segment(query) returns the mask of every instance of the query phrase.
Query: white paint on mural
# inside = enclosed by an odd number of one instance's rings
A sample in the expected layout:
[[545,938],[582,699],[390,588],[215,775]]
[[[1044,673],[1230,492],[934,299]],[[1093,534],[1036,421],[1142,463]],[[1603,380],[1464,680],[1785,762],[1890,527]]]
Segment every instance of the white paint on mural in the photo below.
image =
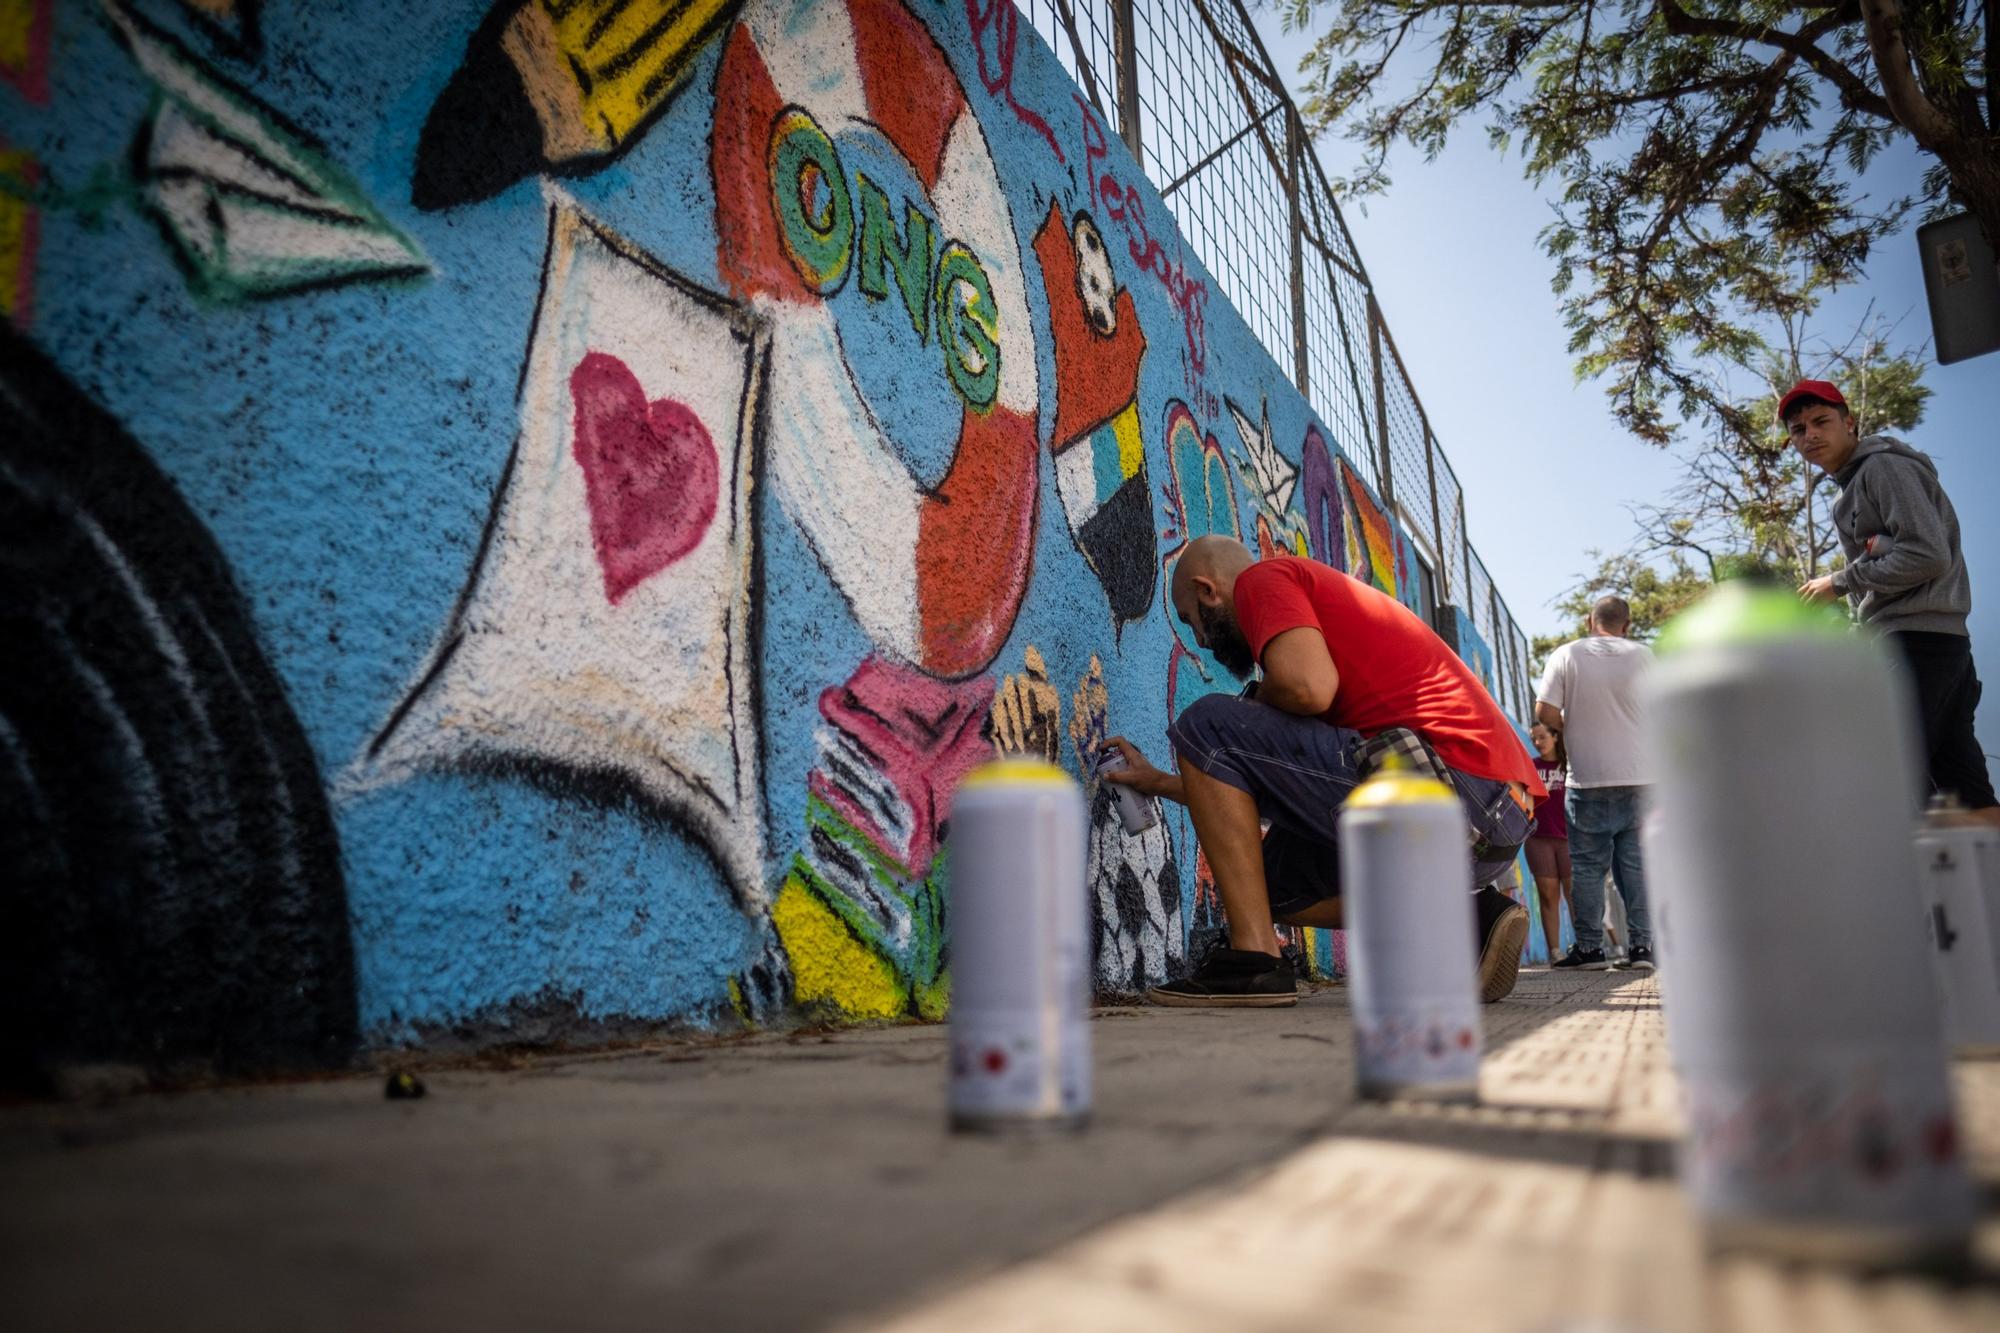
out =
[[499,771],[585,792],[604,789],[681,823],[704,840],[748,909],[765,902],[751,625],[752,492],[756,396],[766,352],[761,329],[736,303],[695,286],[589,220],[553,190],[550,254],[522,388],[518,440],[477,565],[438,650],[350,775],[349,787],[372,785],[426,769]]

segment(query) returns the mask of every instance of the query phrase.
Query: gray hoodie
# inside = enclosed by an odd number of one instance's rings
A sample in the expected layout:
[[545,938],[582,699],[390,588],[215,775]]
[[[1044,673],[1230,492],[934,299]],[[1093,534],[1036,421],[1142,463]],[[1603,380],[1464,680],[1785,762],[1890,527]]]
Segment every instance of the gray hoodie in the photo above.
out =
[[[1959,525],[1951,501],[1940,486],[1935,465],[1927,455],[1889,436],[1875,435],[1861,439],[1853,455],[1833,477],[1842,490],[1831,511],[1848,566],[1834,575],[1834,587],[1849,597],[1861,619],[1882,631],[1923,631],[1967,635],[1966,620],[1971,604],[1969,577],[1960,549]],[[1876,554],[1867,553],[1870,540],[1875,538]]]

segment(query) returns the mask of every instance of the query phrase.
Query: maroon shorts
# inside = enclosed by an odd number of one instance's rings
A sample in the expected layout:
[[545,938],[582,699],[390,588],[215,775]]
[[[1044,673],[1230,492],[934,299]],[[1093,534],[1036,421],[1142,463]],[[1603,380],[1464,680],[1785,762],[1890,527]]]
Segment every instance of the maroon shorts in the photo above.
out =
[[1568,838],[1544,837],[1531,837],[1526,841],[1525,848],[1531,874],[1537,879],[1555,877],[1566,879],[1571,877],[1571,862]]

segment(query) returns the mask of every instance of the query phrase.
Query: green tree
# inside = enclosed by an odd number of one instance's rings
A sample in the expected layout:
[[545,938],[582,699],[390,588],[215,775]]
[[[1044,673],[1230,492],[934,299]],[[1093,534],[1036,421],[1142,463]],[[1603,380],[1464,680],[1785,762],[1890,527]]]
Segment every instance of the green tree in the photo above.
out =
[[[1632,609],[1631,637],[1649,642],[1665,622],[1713,585],[1711,575],[1693,567],[1679,554],[1670,554],[1664,574],[1644,559],[1628,552],[1609,554],[1593,549],[1587,555],[1598,562],[1595,570],[1582,576],[1554,605],[1569,631],[1534,637],[1531,647],[1534,671],[1538,677],[1550,653],[1563,643],[1587,635],[1590,609],[1601,596],[1614,595],[1624,598]],[[1745,572],[1724,562],[1724,576]]]
[[1908,431],[1920,423],[1931,391],[1924,383],[1921,349],[1891,347],[1896,329],[1870,314],[1838,345],[1808,338],[1803,319],[1783,320],[1783,350],[1766,353],[1750,371],[1757,387],[1732,403],[1733,411],[1712,421],[1697,446],[1683,451],[1683,478],[1662,502],[1631,506],[1638,533],[1631,552],[1642,560],[1665,554],[1694,562],[1712,578],[1725,577],[1729,566],[1754,569],[1799,584],[1840,564],[1825,476],[1802,461],[1775,419],[1779,396],[1801,377],[1826,378],[1842,385],[1862,434]]
[[1809,337],[1802,319],[1784,321],[1783,350],[1764,357],[1757,390],[1738,400],[1735,418],[1746,424],[1739,434],[1718,418],[1697,447],[1683,446],[1683,477],[1664,502],[1632,505],[1637,534],[1628,549],[1611,555],[1590,551],[1596,570],[1579,578],[1554,605],[1570,632],[1535,637],[1531,646],[1537,670],[1556,645],[1587,632],[1589,608],[1598,597],[1612,593],[1626,598],[1634,610],[1633,636],[1649,640],[1662,623],[1719,580],[1757,576],[1796,585],[1842,564],[1822,474],[1804,464],[1775,420],[1780,394],[1800,378],[1828,378],[1841,385],[1863,435],[1908,430],[1920,423],[1931,391],[1922,383],[1923,363],[1918,349],[1891,347],[1896,328],[1870,314],[1838,345]]
[[[1744,435],[1756,425],[1727,384],[1728,367],[1755,364],[1771,353],[1768,329],[1811,312],[1824,289],[1858,278],[1873,245],[1899,228],[1914,207],[1970,209],[2000,244],[2000,100],[1976,0],[1404,0],[1279,0],[1288,26],[1307,28],[1323,13],[1331,22],[1302,63],[1308,94],[1303,112],[1316,129],[1343,131],[1361,145],[1360,164],[1340,185],[1357,195],[1384,189],[1391,149],[1404,142],[1433,157],[1467,119],[1482,119],[1497,148],[1519,143],[1530,180],[1556,189],[1558,217],[1544,231],[1581,375],[1604,376],[1615,416],[1641,439],[1663,444],[1694,419]],[[1915,197],[1876,204],[1857,189],[1858,176],[1887,144],[1907,140],[1935,159]]]

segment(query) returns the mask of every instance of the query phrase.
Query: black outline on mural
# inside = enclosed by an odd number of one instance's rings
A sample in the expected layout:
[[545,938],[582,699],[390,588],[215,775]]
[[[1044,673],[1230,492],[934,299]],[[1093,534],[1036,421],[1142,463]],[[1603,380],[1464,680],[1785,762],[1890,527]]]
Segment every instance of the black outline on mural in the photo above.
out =
[[[576,800],[674,831],[711,861],[722,884],[735,885],[733,871],[710,844],[710,833],[682,809],[647,792],[641,782],[611,767],[524,753],[514,748],[467,742],[463,756],[419,762],[418,771],[451,772],[518,780],[560,800]],[[763,404],[761,393],[770,372],[769,335],[763,320],[739,301],[690,281],[606,227],[574,203],[562,198],[550,202],[538,290],[517,377],[515,401],[518,410],[550,291],[549,281],[560,218],[565,209],[578,227],[606,249],[728,322],[745,359],[744,386],[738,400],[752,467],[762,466]],[[465,578],[423,673],[403,694],[362,752],[373,763],[455,656],[466,638],[464,619],[489,574],[488,555],[499,527],[525,433],[517,426],[505,463],[494,483],[488,511]],[[764,757],[761,699],[762,614],[753,594],[742,630],[746,634],[742,694],[750,729],[757,738],[758,781],[754,791],[745,792],[742,752],[735,725],[730,726],[732,779],[738,803],[761,831],[770,827],[761,769]],[[698,792],[726,822],[732,808],[710,782],[687,773],[667,758],[654,759],[691,792]],[[754,493],[746,519],[752,589],[762,589],[762,543],[755,539]],[[724,675],[731,718],[739,695],[736,673],[725,659]],[[731,515],[743,512],[738,473],[731,473]],[[725,610],[725,636],[737,632],[734,607]],[[752,905],[744,892],[736,892],[737,905],[748,913]]]
[[[832,300],[845,290],[847,282],[859,265],[857,256],[860,228],[859,213],[854,201],[852,188],[848,182],[848,167],[839,155],[839,145],[809,109],[800,104],[788,103],[780,106],[771,121],[770,132],[765,136],[769,153],[775,149],[777,138],[776,129],[788,115],[795,113],[805,118],[831,147],[835,161],[839,166],[839,187],[847,201],[849,233],[837,278],[828,286],[822,287],[800,268],[792,246],[785,245],[786,256],[804,288],[823,302]],[[783,218],[781,213],[776,223],[782,238],[784,230]],[[934,232],[938,230],[934,218],[932,224]],[[932,281],[935,288],[935,272],[933,268]],[[775,179],[772,183],[775,191],[777,184]]]
[[[532,139],[505,146],[473,139],[473,158],[483,153],[502,162],[506,179],[481,178],[470,192],[448,197],[419,182],[434,152],[433,124],[449,98],[479,100],[472,95],[491,91],[477,86],[480,71],[512,77],[519,87],[520,74],[501,46],[501,35],[524,6],[538,0],[498,0],[466,39],[465,55],[444,82],[425,117],[411,171],[411,203],[425,213],[475,204],[499,195],[533,177],[582,179],[607,168],[647,137],[657,121],[696,83],[690,69],[716,44],[718,36],[738,19],[744,0],[721,4],[714,15],[684,43],[682,52],[648,82],[674,85],[606,150],[550,163],[542,154],[542,129],[524,90],[521,106],[507,109],[512,120],[489,114],[478,121],[491,134],[501,127],[534,128]],[[621,0],[592,29],[596,36],[631,0]],[[666,15],[647,34],[655,40],[675,15]],[[449,139],[452,127],[447,119],[436,132]],[[632,47],[620,59],[636,58]],[[677,11],[690,1],[679,0]],[[564,52],[574,68],[576,59]]]
[[[1027,249],[1023,247],[1012,213],[1009,209],[1003,216],[1011,243],[1013,265],[1021,275],[1023,312],[1027,323],[1028,353],[1031,357],[1037,382],[1035,405],[1029,414],[1033,423],[1036,442],[1036,470],[1029,506],[1026,557],[1020,581],[1021,593],[991,658],[984,665],[954,674],[937,671],[919,661],[907,657],[888,645],[878,642],[862,623],[854,601],[822,554],[813,536],[779,504],[779,513],[800,533],[805,549],[847,611],[849,619],[871,650],[905,663],[937,680],[959,681],[973,678],[991,669],[1011,638],[1035,575],[1042,492],[1042,459],[1049,452],[1041,436],[1045,416],[1040,405],[1042,339],[1032,317],[1032,303],[1029,299],[1028,284],[1031,270],[1027,266]],[[963,78],[950,59],[950,54],[926,18],[920,14],[910,0],[900,0],[901,7],[938,53],[957,84],[969,121],[987,161],[997,169],[990,140]],[[839,370],[852,389],[869,428],[884,442],[892,441],[894,437],[886,430],[877,416],[864,388],[854,373],[850,359],[845,353],[845,332],[836,324],[835,335],[842,347]],[[926,482],[897,454],[897,460],[909,477],[913,490],[925,503],[949,504],[938,485]],[[718,44],[725,54],[718,62],[708,90],[712,102],[722,99],[721,79],[727,60],[727,45],[735,26],[748,22],[741,15],[739,6],[731,25],[732,33],[725,35]],[[759,411],[756,465],[768,470],[769,458],[765,414]],[[971,250],[971,246],[956,234],[946,232],[938,218],[933,216],[931,220],[940,256],[949,244],[958,243]],[[876,129],[915,174],[916,169],[903,148],[871,117],[850,118]],[[731,225],[731,219],[722,216],[720,193],[710,200],[710,212],[718,231]],[[811,108],[797,104],[782,102],[772,121],[773,127],[787,110],[801,110],[812,116]],[[838,4],[845,8],[851,23],[853,10],[847,0],[815,0],[815,3]],[[714,158],[714,124],[710,122],[708,160],[712,169]],[[952,388],[953,396],[964,413],[977,412]],[[935,200],[926,195],[924,202],[930,214],[937,213]],[[951,465],[946,467],[943,475],[947,478],[958,460],[958,451],[955,447]],[[931,297],[936,298],[935,265],[934,260]],[[756,48],[753,34],[752,43],[760,59],[768,65],[761,48]],[[847,269],[852,270],[857,264],[851,255]],[[854,245],[858,247],[858,212]],[[939,342],[943,341],[942,330],[937,330]],[[801,278],[808,291],[815,290]],[[756,299],[745,297],[746,305]],[[821,123],[815,114],[814,124]],[[830,293],[819,296],[823,301]],[[761,562],[761,546],[757,555]],[[929,346],[928,336],[923,344]],[[843,272],[843,286],[847,275]]]
[[[7,766],[24,780],[27,810],[9,810],[0,901],[9,908],[0,986],[0,1082],[33,1084],[52,1062],[126,1060],[169,1075],[190,1060],[228,1073],[345,1063],[357,1039],[355,964],[337,830],[314,751],[216,536],[130,430],[17,332],[0,327],[0,504],[19,525],[6,529],[17,577],[0,590],[0,652],[5,698],[38,682],[0,733],[9,754],[42,760]],[[164,946],[192,932],[207,942],[196,954]],[[62,558],[62,570],[32,568]]]
[[236,19],[235,32],[192,0],[177,0],[178,5],[194,28],[215,48],[227,56],[245,63],[256,63],[263,55],[262,0],[235,0],[233,7]]
[[[348,174],[324,142],[201,57],[177,36],[118,0],[106,0],[116,14],[102,18],[113,39],[141,71],[141,76],[152,88],[152,96],[127,149],[127,171],[135,185],[186,179],[202,181],[214,193],[274,207],[334,226],[366,228],[378,225],[334,210],[305,206],[186,170],[154,171],[148,160],[154,126],[168,95],[143,72],[143,63],[119,24],[128,22],[254,110],[276,130],[323,159],[329,168]],[[420,258],[407,265],[390,265],[288,283],[280,288],[231,293],[230,302],[264,302],[367,283],[406,284],[429,276],[431,266]],[[149,199],[141,196],[137,207],[161,235],[165,250],[191,293],[203,301],[215,299],[205,278],[163,211]],[[318,187],[273,161],[261,151],[211,124],[203,125],[204,132],[307,193],[318,193]],[[223,218],[211,206],[209,220],[218,230],[227,233]],[[380,212],[380,225],[395,230]]]

